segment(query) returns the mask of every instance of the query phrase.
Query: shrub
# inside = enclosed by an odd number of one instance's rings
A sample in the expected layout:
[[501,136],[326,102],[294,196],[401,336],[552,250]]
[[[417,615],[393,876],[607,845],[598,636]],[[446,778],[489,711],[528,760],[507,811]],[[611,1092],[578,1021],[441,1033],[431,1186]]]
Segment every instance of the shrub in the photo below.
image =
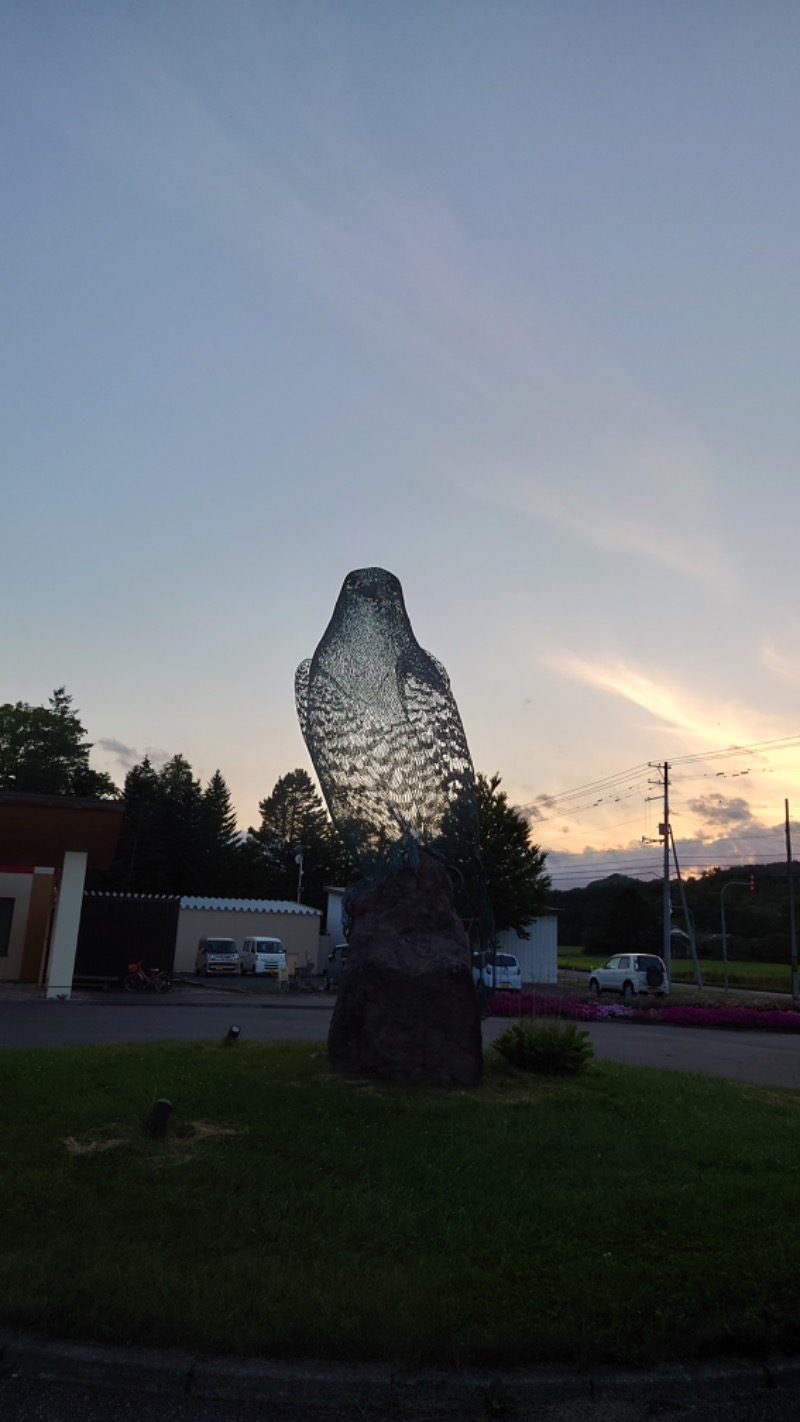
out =
[[587,1031],[578,1028],[573,1021],[562,1026],[553,1024],[527,1026],[516,1023],[492,1043],[493,1047],[512,1064],[526,1071],[550,1074],[577,1075],[585,1070],[594,1053]]

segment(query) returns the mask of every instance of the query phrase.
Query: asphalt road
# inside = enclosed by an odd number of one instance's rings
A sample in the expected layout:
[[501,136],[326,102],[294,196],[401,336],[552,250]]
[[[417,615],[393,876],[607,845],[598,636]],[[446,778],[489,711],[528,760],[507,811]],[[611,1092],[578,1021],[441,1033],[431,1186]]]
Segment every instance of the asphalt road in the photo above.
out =
[[[419,1422],[442,1422],[442,1413],[376,1413],[359,1406],[337,1408],[332,1398],[320,1399],[319,1407],[309,1402],[292,1407],[252,1401],[215,1400],[189,1396],[158,1395],[0,1377],[0,1415],[4,1422],[135,1422],[397,1422],[404,1414]],[[799,1397],[794,1389],[765,1389],[754,1394],[723,1383],[714,1396],[659,1397],[643,1391],[643,1396],[546,1403],[530,1408],[515,1408],[510,1415],[517,1422],[645,1422],[656,1417],[661,1422],[760,1422],[797,1422]],[[477,1403],[466,1415],[478,1421],[494,1414]]]
[[[47,1047],[100,1043],[211,1040],[222,1037],[233,1022],[240,1026],[244,1039],[325,1041],[335,999],[318,997],[294,1003],[255,1002],[238,995],[213,1000],[187,1001],[150,997],[113,1001],[102,995],[89,1002],[20,1001],[0,1003],[0,1048]],[[587,1026],[597,1057],[632,1065],[691,1071],[766,1085],[800,1088],[800,1035],[654,1026],[608,1021]],[[489,1042],[508,1026],[506,1019],[491,1019],[484,1024],[484,1041]]]

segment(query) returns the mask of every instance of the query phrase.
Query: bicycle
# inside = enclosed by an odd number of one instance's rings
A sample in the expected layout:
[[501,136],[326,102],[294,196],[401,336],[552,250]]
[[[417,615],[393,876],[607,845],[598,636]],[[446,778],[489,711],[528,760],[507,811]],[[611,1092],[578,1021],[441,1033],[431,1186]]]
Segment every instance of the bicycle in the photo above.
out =
[[146,970],[141,962],[128,964],[128,971],[123,982],[124,990],[129,992],[140,991],[151,988],[158,992],[169,991],[173,984],[170,975],[157,967]]

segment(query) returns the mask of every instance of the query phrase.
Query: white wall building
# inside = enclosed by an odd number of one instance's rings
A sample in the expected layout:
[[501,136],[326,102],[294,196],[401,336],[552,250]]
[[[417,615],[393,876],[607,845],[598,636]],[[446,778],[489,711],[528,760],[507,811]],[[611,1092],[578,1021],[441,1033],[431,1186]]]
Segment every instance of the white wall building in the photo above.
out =
[[501,950],[515,955],[520,963],[523,984],[532,983],[558,983],[557,942],[557,914],[545,913],[527,925],[530,936],[528,940],[519,938],[515,930],[508,930],[498,935],[498,945]]
[[296,956],[302,968],[310,958],[314,973],[320,971],[320,932],[321,914],[319,910],[288,901],[202,897],[182,897],[180,906],[174,966],[174,972],[190,973],[194,971],[198,945],[201,938],[211,936],[233,938],[240,950],[245,937],[254,936],[276,937],[280,939],[287,954]]

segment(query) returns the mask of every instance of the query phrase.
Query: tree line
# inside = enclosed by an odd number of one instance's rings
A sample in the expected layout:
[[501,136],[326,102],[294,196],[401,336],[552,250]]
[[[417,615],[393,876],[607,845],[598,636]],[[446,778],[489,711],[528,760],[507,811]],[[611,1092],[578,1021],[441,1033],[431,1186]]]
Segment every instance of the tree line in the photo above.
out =
[[[721,893],[727,884],[734,883],[737,887],[725,896],[726,934],[729,957],[736,959],[770,962],[789,959],[789,895],[786,863],[711,868],[699,875],[689,875],[684,882],[686,899],[702,957],[721,957]],[[550,900],[559,913],[559,942],[581,947],[588,956],[598,958],[619,951],[642,949],[660,953],[663,940],[663,880],[644,881],[616,874],[581,888],[551,892]],[[672,940],[673,956],[689,956],[688,940],[681,935],[688,929],[675,882],[671,883],[672,925],[682,932]]]
[[[119,892],[296,900],[301,879],[297,855],[302,852],[302,902],[323,909],[327,885],[347,886],[358,877],[310,775],[300,767],[281,776],[259,805],[259,823],[240,833],[229,789],[219,768],[204,786],[183,754],[175,754],[158,768],[146,757],[128,771],[121,792],[109,776],[88,766],[92,744],[65,688],[57,688],[46,707],[33,707],[21,702],[0,705],[0,790],[124,799],[125,811],[118,848],[110,870],[90,875],[90,888]],[[498,932],[512,927],[527,937],[526,925],[544,910],[550,887],[545,852],[531,842],[528,823],[509,803],[498,776],[477,775],[477,786],[482,861]]]

